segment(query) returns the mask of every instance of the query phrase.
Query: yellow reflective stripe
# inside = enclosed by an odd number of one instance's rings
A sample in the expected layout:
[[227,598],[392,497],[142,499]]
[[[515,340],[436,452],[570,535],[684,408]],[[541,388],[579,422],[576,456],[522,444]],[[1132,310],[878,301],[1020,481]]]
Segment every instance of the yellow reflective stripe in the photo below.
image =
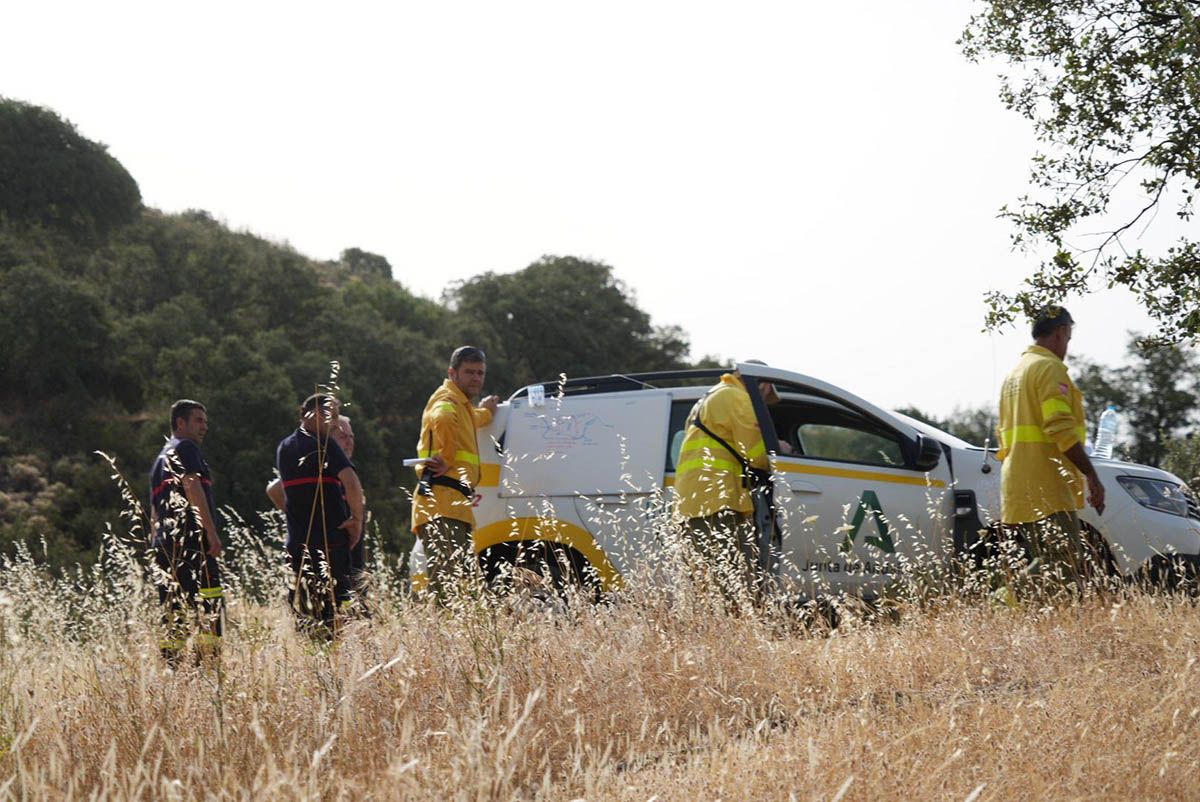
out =
[[685,440],[681,448],[681,453],[707,448],[719,449],[724,450],[724,446],[714,439],[707,436],[698,436],[700,437],[689,438]]
[[466,450],[458,450],[455,454],[455,462],[464,462],[476,466],[480,465],[480,459],[478,455]]
[[223,598],[223,591],[222,587],[213,587],[205,588],[203,587],[199,589],[199,594],[201,598],[209,599],[216,598]]
[[701,457],[681,462],[677,467],[676,472],[677,476],[696,470],[707,470],[737,474],[741,474],[742,470],[740,464],[731,461],[705,457]]
[[[681,453],[704,449],[713,449],[728,453],[728,449],[714,438],[706,436],[685,439],[681,449]],[[752,459],[766,454],[765,442],[760,439],[746,454],[747,459]]]
[[1003,448],[1010,448],[1014,443],[1023,442],[1027,443],[1036,442],[1051,442],[1040,426],[1032,425],[1018,425],[1000,432]]
[[448,410],[452,412],[455,411],[456,408],[454,404],[450,402],[441,402],[443,403],[436,404],[433,409],[435,411],[443,411]]
[[1042,402],[1041,409],[1043,419],[1049,418],[1059,414],[1073,415],[1072,410],[1069,404],[1064,400],[1060,398],[1051,398]]
[[418,449],[418,457],[428,459],[433,457],[437,452],[433,449]]

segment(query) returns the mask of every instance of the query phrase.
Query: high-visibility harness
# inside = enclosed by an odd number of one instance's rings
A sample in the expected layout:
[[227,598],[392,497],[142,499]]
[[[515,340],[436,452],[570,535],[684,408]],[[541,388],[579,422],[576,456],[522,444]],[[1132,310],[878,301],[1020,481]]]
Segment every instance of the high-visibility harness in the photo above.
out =
[[702,422],[702,414],[704,405],[712,391],[711,389],[698,403],[695,416],[691,423],[735,457],[741,469],[742,488],[753,489],[761,483],[763,478],[769,477],[769,472],[754,468],[746,457]]
[[[454,489],[468,499],[474,499],[474,488],[465,482],[445,475],[434,476],[428,466],[424,466],[417,487],[417,493],[424,496],[433,496],[433,485],[440,485]],[[479,464],[479,456],[463,450],[458,450],[455,456],[456,461]],[[420,456],[427,459],[433,457],[432,438],[432,426],[428,433],[428,447],[420,452]]]

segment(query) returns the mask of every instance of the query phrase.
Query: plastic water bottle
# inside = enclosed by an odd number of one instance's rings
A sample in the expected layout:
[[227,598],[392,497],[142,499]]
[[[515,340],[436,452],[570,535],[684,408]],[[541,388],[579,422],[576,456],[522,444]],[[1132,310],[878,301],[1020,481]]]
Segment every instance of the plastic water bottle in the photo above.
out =
[[1098,425],[1094,453],[1105,458],[1111,458],[1116,438],[1119,428],[1119,418],[1115,405],[1110,404],[1100,417]]

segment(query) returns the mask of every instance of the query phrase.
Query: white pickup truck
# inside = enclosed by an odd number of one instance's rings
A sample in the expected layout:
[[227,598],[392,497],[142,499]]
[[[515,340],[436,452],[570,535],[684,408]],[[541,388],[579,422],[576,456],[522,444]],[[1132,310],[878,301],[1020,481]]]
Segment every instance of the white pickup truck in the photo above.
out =
[[[651,577],[670,514],[674,467],[689,409],[724,372],[739,370],[750,393],[771,459],[778,528],[772,567],[783,587],[802,593],[874,594],[909,562],[944,561],[973,548],[998,518],[1000,470],[992,452],[900,414],[886,411],[840,388],[801,374],[744,362],[729,369],[632,374],[570,380],[522,388],[500,406],[490,426],[478,432],[483,474],[475,495],[475,549],[489,577],[515,562],[548,574],[556,582],[583,582],[605,591]],[[1110,569],[1127,576],[1170,574],[1179,563],[1200,563],[1200,508],[1178,478],[1157,468],[1105,459],[1093,459],[1108,495],[1105,513],[1083,510],[1080,518],[1109,549]],[[768,408],[756,389],[762,379],[774,383],[782,400]],[[414,589],[423,586],[424,555],[418,542],[412,561]]]

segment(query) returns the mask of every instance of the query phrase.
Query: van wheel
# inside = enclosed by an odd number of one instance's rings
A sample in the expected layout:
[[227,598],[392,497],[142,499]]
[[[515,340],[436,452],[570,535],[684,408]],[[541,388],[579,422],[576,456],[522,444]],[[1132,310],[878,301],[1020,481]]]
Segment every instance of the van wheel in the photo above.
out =
[[974,541],[967,546],[960,556],[964,566],[971,573],[979,573],[985,570],[988,565],[1000,554],[1000,530],[998,525],[993,524],[985,529],[979,530]]
[[[1081,522],[1080,526],[1087,562],[1085,572],[1088,578],[1107,577],[1119,576],[1119,569],[1109,546],[1100,533],[1085,522]],[[993,524],[986,531],[982,531],[979,540],[967,551],[967,564],[975,571],[982,571],[990,561],[1000,556],[1002,549],[1002,532],[998,525]],[[1028,559],[1028,551],[1023,541],[1018,541],[1019,547]]]
[[1183,555],[1156,555],[1144,564],[1133,580],[1144,589],[1149,591],[1182,592],[1194,597],[1200,594],[1200,570],[1196,558]]
[[490,547],[479,554],[480,567],[490,588],[503,592],[525,591],[537,596],[553,594],[561,597],[567,595],[569,589],[580,590],[592,601],[598,601],[600,596],[600,583],[586,558],[574,548],[549,541],[507,541]]
[[1120,572],[1110,547],[1099,532],[1085,522],[1081,522],[1081,531],[1087,562],[1085,573],[1088,579],[1119,576]]

